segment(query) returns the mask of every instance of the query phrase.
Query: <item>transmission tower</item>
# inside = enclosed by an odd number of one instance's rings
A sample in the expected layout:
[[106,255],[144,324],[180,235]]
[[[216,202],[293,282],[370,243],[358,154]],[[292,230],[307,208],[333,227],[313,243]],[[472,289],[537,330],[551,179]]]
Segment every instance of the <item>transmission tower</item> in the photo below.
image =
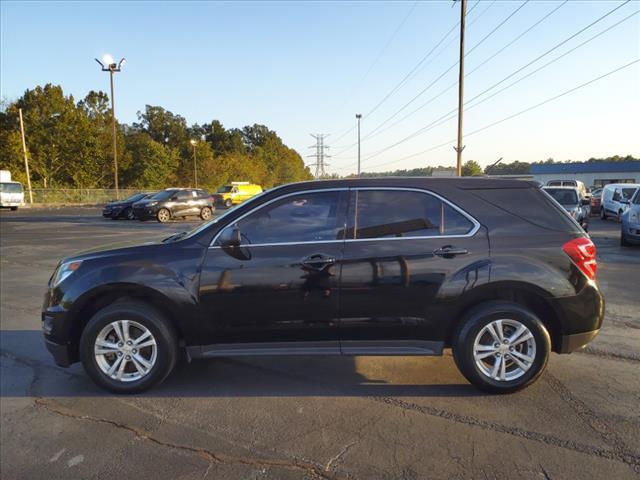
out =
[[315,167],[315,178],[318,179],[324,178],[326,174],[325,167],[330,165],[324,161],[330,157],[324,150],[330,148],[323,143],[328,134],[309,134],[316,139],[316,144],[308,147],[315,150],[315,154],[308,155],[308,157],[314,157],[316,161],[315,163],[308,165],[311,167]]

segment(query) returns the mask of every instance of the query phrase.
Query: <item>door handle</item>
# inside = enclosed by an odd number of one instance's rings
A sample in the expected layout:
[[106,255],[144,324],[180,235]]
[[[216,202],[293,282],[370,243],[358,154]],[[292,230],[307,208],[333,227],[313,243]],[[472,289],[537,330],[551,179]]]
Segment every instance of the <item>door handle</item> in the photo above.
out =
[[314,254],[304,258],[301,262],[302,265],[313,269],[320,270],[324,268],[328,265],[336,264],[336,259],[330,256],[322,254]]
[[440,256],[446,258],[453,258],[458,255],[464,255],[469,253],[468,249],[454,247],[450,245],[446,245],[433,251],[433,255]]

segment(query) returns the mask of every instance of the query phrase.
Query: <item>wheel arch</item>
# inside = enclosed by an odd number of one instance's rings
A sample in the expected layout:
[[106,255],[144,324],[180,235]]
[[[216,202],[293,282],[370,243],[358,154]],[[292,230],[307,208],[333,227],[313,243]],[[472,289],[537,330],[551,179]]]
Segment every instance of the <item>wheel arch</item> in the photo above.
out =
[[185,338],[177,320],[178,316],[178,307],[164,294],[152,288],[137,284],[119,283],[102,286],[88,292],[75,302],[73,308],[69,311],[70,325],[70,343],[72,350],[72,355],[79,359],[79,344],[81,335],[89,320],[101,309],[118,301],[128,300],[145,303],[156,309],[166,317],[173,326],[180,342]]
[[499,282],[479,287],[468,293],[447,333],[446,340],[446,345],[451,346],[455,333],[466,316],[470,311],[485,303],[500,301],[514,303],[526,308],[535,314],[543,323],[551,338],[552,351],[557,352],[561,349],[562,337],[562,326],[561,317],[554,307],[547,293],[539,287],[521,282]]

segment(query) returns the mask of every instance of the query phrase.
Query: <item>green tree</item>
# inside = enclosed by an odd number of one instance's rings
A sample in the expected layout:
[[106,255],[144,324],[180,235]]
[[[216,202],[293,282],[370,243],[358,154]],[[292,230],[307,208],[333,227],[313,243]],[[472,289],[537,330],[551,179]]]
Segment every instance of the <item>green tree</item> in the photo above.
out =
[[126,137],[126,155],[129,168],[123,172],[124,184],[140,188],[161,189],[168,186],[168,181],[179,164],[179,157],[176,150],[153,140],[146,132],[137,132]]
[[473,160],[469,160],[462,165],[462,176],[479,176],[483,175],[483,170],[477,162]]

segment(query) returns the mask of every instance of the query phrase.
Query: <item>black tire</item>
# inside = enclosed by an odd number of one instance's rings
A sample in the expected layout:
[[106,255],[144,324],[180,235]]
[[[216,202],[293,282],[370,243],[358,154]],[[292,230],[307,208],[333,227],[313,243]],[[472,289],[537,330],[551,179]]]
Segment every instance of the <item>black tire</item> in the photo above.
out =
[[[161,383],[172,372],[178,357],[178,347],[177,336],[172,324],[154,308],[147,304],[133,301],[115,303],[102,309],[91,318],[82,333],[79,346],[80,358],[86,372],[95,383],[111,392],[128,394],[141,392]],[[94,347],[96,339],[100,331],[112,322],[125,319],[137,322],[147,328],[154,336],[157,347],[157,356],[154,365],[146,375],[136,381],[124,382],[111,378],[101,370],[95,358]]]
[[[478,388],[486,392],[503,394],[515,392],[535,382],[545,369],[551,349],[551,342],[549,334],[541,320],[529,310],[517,304],[507,302],[497,301],[480,304],[467,313],[454,334],[452,345],[455,363],[467,380]],[[474,343],[476,338],[485,326],[494,321],[501,320],[513,320],[527,327],[531,333],[535,342],[535,356],[529,368],[520,376],[512,380],[497,380],[482,372],[476,363],[474,356]],[[515,364],[510,360],[512,366]]]
[[210,220],[212,217],[212,209],[209,207],[203,207],[200,212],[200,218],[205,221]]
[[158,210],[156,217],[158,222],[162,223],[166,223],[167,222],[171,219],[171,215],[170,211],[166,208],[162,208]]
[[230,199],[226,199],[228,200],[225,200],[224,204],[226,208],[231,208],[233,204],[232,200]]
[[18,207],[10,207],[10,210],[13,211],[17,211],[18,209]]
[[600,216],[601,220],[606,220],[607,218],[607,216],[604,208],[602,207],[601,206],[600,212]]
[[631,246],[631,243],[627,240],[625,236],[624,231],[621,230],[620,245],[623,246]]
[[125,209],[122,215],[126,220],[133,220],[135,217],[132,208],[129,207]]

